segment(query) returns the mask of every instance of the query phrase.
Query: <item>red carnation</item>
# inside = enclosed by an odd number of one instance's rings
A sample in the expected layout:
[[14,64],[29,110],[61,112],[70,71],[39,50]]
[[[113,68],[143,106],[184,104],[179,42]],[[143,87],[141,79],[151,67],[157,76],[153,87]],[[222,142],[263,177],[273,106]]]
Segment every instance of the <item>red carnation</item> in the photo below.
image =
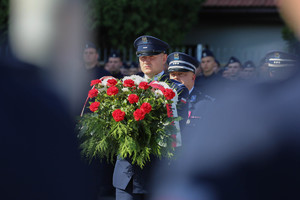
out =
[[131,94],[128,96],[128,100],[130,104],[137,103],[139,99],[139,97],[135,94]]
[[131,87],[135,86],[134,81],[130,79],[128,79],[124,81],[123,85],[126,87]]
[[136,110],[133,114],[136,121],[143,120],[145,116],[145,114],[142,110],[138,109],[136,109]]
[[99,109],[97,108],[101,105],[100,104],[99,102],[93,102],[92,104],[91,102],[90,109],[93,113],[94,112],[97,110]]
[[152,107],[150,103],[143,103],[140,108],[144,113],[149,113],[152,109]]
[[115,121],[118,122],[124,120],[125,114],[125,112],[121,111],[123,110],[117,109],[113,111],[112,115]]
[[107,90],[107,94],[110,96],[118,94],[119,91],[117,87],[113,86],[111,88],[110,86]]
[[167,100],[171,100],[175,95],[174,91],[171,89],[167,89],[169,88],[165,89],[166,90],[162,91],[164,95]]
[[96,97],[98,94],[98,90],[96,89],[91,89],[88,93],[88,97],[91,98]]
[[145,90],[149,88],[149,84],[146,82],[141,82],[139,85],[140,90],[141,89],[144,89]]
[[114,79],[111,79],[107,80],[107,86],[111,87],[109,86],[115,86],[117,83],[118,82]]
[[101,83],[102,81],[98,79],[94,80],[92,80],[90,86],[91,86]]
[[177,147],[177,143],[173,141],[172,144],[173,149],[174,148]]

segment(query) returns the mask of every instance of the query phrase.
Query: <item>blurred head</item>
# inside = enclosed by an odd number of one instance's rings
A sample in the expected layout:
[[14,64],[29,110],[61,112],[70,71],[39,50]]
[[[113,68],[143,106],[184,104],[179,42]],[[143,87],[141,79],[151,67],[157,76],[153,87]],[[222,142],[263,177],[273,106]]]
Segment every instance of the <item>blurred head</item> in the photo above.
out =
[[256,75],[256,67],[252,61],[248,61],[244,63],[243,68],[241,72],[241,78],[246,80],[254,78]]
[[86,46],[84,50],[83,57],[85,65],[87,69],[93,68],[98,62],[99,55],[96,49],[96,46],[94,44],[90,43],[86,44]]
[[129,66],[128,68],[127,64],[123,63],[122,67],[120,69],[121,74],[125,76],[126,76],[130,75],[129,70]]
[[276,80],[282,80],[286,79],[290,77],[296,72],[297,68],[297,63],[298,59],[295,55],[279,51],[271,51],[273,52],[269,52],[266,56],[266,60],[268,65],[269,75],[271,79]]
[[222,72],[222,77],[227,78],[225,79],[229,79],[230,75],[230,72],[226,66]]
[[113,73],[111,74],[116,74],[120,72],[121,66],[122,68],[123,63],[121,59],[120,54],[119,54],[116,52],[112,52],[109,57],[108,61],[109,65],[109,72]]
[[170,79],[173,79],[182,83],[183,84],[190,90],[194,87],[195,78],[196,78],[195,72],[197,67],[199,63],[195,58],[187,54],[180,52],[174,52],[169,55],[167,60],[168,66],[168,71],[170,75]]
[[200,76],[202,73],[201,62],[200,65],[196,68],[195,73],[196,76]]
[[82,57],[77,55],[83,55],[83,50],[82,46],[86,37],[83,26],[86,22],[84,14],[84,8],[80,1],[70,1],[66,0],[56,1],[46,0],[42,1],[30,0],[23,1],[11,0],[10,2],[9,35],[10,43],[14,54],[17,58],[27,63],[33,64],[39,67],[47,68],[48,72],[49,80],[52,80],[52,86],[55,88],[62,98],[69,102],[68,106],[75,112],[81,104],[81,96],[84,91],[86,80],[86,71],[82,66]]
[[233,57],[231,57],[228,62],[227,67],[229,71],[230,75],[229,78],[233,80],[238,78],[239,76],[239,74],[242,68],[241,69],[241,64],[239,60],[237,58]]
[[106,63],[105,61],[104,68],[105,70],[109,72],[110,70],[110,65],[108,61]]
[[129,75],[134,75],[138,73],[138,65],[134,62],[133,61],[129,67]]

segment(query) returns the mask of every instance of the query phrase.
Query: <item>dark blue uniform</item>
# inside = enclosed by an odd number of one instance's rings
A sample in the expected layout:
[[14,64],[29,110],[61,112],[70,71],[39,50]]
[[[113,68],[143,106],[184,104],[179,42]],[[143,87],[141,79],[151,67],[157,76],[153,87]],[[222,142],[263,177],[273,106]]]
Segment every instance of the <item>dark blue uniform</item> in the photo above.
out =
[[[130,159],[122,159],[118,157],[115,165],[113,177],[113,185],[116,189],[116,200],[135,200],[146,199],[145,194],[149,192],[149,187],[150,179],[152,175],[152,170],[154,163],[158,160],[152,156],[150,158],[151,162],[146,163],[143,169],[136,165],[132,165]],[[150,36],[142,36],[137,38],[134,44],[136,51],[137,56],[148,56],[157,55],[162,53],[166,53],[167,47],[168,49],[168,44],[154,37]],[[179,98],[184,95],[187,95],[187,88],[183,85],[176,82],[172,82],[173,87],[179,92],[180,90]],[[158,81],[165,81],[170,83],[169,76],[166,74],[159,77]]]
[[[188,112],[188,116],[186,121],[186,125],[189,126],[195,126],[205,115],[210,104],[215,101],[215,98],[212,97],[203,93],[199,88],[194,88],[191,93],[192,94],[189,94],[187,101]],[[196,106],[197,108],[197,109],[201,110],[201,113],[196,113],[195,110]]]
[[[142,199],[144,198],[144,194],[149,192],[149,185],[151,177],[153,166],[158,160],[155,156],[151,156],[151,163],[147,163],[143,169],[136,165],[132,165],[130,159],[122,159],[118,157],[116,162],[113,177],[113,185],[117,190],[116,195],[118,199],[126,200],[127,199],[129,200],[133,198]],[[174,80],[170,80],[168,75],[164,75],[159,78],[159,81],[166,82],[168,83],[179,93],[178,98],[179,99],[183,98],[186,99],[188,94],[188,89],[182,84]],[[181,109],[186,110],[184,102]]]

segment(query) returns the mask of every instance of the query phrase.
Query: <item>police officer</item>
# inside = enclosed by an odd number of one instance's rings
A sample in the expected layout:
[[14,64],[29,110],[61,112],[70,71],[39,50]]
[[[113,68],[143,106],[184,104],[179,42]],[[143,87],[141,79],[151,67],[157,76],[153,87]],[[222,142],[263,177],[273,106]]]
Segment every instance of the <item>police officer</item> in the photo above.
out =
[[138,74],[138,66],[136,62],[131,62],[130,66],[129,67],[129,75],[134,75]]
[[269,75],[270,79],[276,81],[284,80],[290,77],[295,73],[297,69],[297,65],[298,57],[292,54],[287,53],[280,51],[272,51],[266,54],[266,61],[268,65]]
[[104,68],[100,66],[100,64],[98,60],[99,56],[96,45],[94,43],[90,42],[89,42],[85,44],[83,55],[84,65],[89,75],[89,80],[90,80],[103,77],[104,76],[109,76],[111,75],[108,71],[104,70]]
[[241,72],[241,76],[240,77],[245,80],[251,80],[256,78],[256,67],[254,63],[250,60],[249,60],[247,61],[246,61],[242,67],[243,68]]
[[[189,91],[189,95],[187,99],[187,110],[183,111],[184,113],[180,114],[183,118],[183,123],[189,126],[193,126],[198,123],[202,116],[205,112],[200,113],[196,116],[194,112],[195,105],[203,107],[203,109],[206,109],[206,105],[215,100],[211,97],[201,92],[200,88],[194,87],[196,78],[195,71],[199,63],[195,58],[187,54],[180,52],[174,52],[169,55],[167,59],[168,66],[168,71],[171,79],[178,81],[183,84],[187,87]],[[181,128],[184,127],[181,122]]]
[[[111,74],[101,66],[98,60],[99,56],[96,45],[95,44],[91,42],[87,42],[84,47],[83,51],[83,55],[84,67],[86,71],[86,73],[82,73],[81,75],[83,80],[86,80],[86,83],[84,83],[82,95],[80,97],[80,102],[84,103],[86,100],[88,92],[91,88],[90,83],[90,81],[95,79],[99,79],[104,76],[111,76]],[[75,112],[80,114],[81,110],[80,110],[79,110]]]
[[207,49],[206,49],[202,51],[201,57],[201,61],[200,65],[202,70],[202,75],[197,77],[196,82],[196,87],[199,87],[201,90],[203,92],[214,97],[218,94],[218,90],[222,88],[224,84],[223,83],[225,80],[221,75],[220,73],[217,73],[218,69],[218,62],[215,58],[213,52]]
[[240,72],[242,69],[242,65],[240,61],[240,60],[235,57],[231,56],[229,60],[226,66],[227,66],[228,69],[230,74],[229,79],[229,80],[234,81],[240,80]]
[[121,55],[116,51],[112,51],[110,55],[109,56],[108,61],[108,65],[109,71],[112,75],[114,77],[118,79],[120,79],[124,77],[124,76],[121,72],[121,68],[123,65],[122,58],[121,60]]
[[218,68],[218,63],[214,56],[213,52],[207,49],[206,49],[202,51],[201,60],[201,67],[203,72],[203,76],[207,78],[212,78],[216,75],[215,71],[216,72]]
[[[145,199],[146,195],[149,191],[149,184],[151,176],[151,167],[155,159],[151,157],[151,163],[146,164],[142,170],[139,166],[131,164],[130,159],[122,159],[118,157],[115,166],[113,176],[113,185],[116,189],[116,200],[136,200]],[[169,45],[165,42],[159,39],[152,36],[140,36],[135,40],[134,45],[136,49],[136,53],[138,57],[142,72],[144,73],[144,77],[149,79],[149,81],[153,80],[166,81],[168,80],[168,75],[164,74],[164,66],[167,60],[167,56],[166,52]],[[176,81],[175,86],[183,91],[181,95],[186,93],[187,89],[183,84],[178,85]]]

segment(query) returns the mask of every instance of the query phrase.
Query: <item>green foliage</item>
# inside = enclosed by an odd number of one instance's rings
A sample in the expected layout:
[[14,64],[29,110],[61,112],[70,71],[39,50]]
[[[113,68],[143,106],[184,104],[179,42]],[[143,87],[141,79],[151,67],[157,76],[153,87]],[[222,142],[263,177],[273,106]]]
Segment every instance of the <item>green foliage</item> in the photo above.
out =
[[297,53],[300,51],[300,47],[299,42],[295,35],[295,34],[291,28],[290,30],[290,28],[286,26],[282,28],[282,37],[287,43],[288,47],[288,51],[291,53],[299,54]]
[[287,41],[290,42],[292,42],[296,40],[294,33],[289,27],[286,26],[282,28],[282,38]]
[[204,0],[191,0],[187,1],[177,0],[165,0],[161,1],[157,0],[89,0],[86,10],[88,17],[90,30],[94,32],[98,40],[99,47],[112,47],[114,48],[131,47],[134,40],[141,35],[152,35],[166,41],[171,45],[180,45],[185,35],[197,21],[197,14]]
[[8,27],[9,11],[9,0],[0,0],[0,7],[1,11],[0,14],[0,44],[5,40],[7,39]]

